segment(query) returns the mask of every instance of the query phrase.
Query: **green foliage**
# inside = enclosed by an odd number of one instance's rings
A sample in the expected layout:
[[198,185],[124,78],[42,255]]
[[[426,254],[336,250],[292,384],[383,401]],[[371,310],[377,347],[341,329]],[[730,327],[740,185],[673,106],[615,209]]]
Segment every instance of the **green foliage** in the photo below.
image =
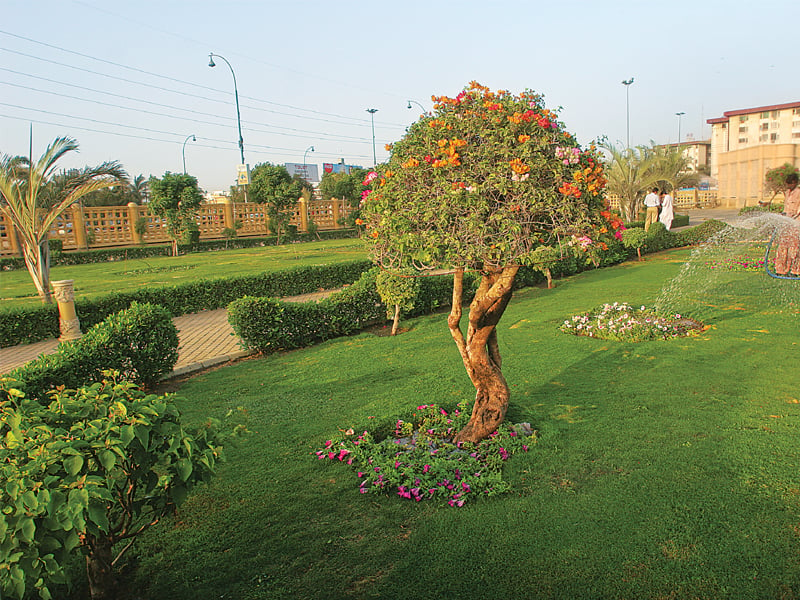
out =
[[376,277],[376,289],[387,309],[387,318],[393,318],[395,311],[395,305],[405,312],[412,310],[419,290],[419,273],[410,268],[398,270],[379,270]]
[[[274,296],[290,296],[314,292],[320,289],[333,289],[350,283],[372,265],[369,261],[362,260],[323,266],[301,267],[256,275],[214,279],[200,279],[187,283],[164,287],[146,286],[133,291],[109,294],[98,298],[76,301],[76,311],[84,330],[105,319],[109,315],[127,308],[134,302],[149,303],[163,306],[174,316],[224,307],[233,300],[247,295]],[[59,336],[57,309],[52,306],[38,306],[13,309],[0,313],[0,346],[5,347]]]
[[650,237],[647,232],[640,228],[630,228],[623,231],[622,238],[622,242],[625,247],[640,250],[645,248]]
[[710,219],[690,229],[683,230],[679,232],[672,233],[675,241],[674,246],[676,247],[701,244],[729,226],[725,223],[715,219]]
[[355,168],[348,172],[332,173],[324,173],[319,185],[319,190],[324,200],[341,199],[348,203],[352,210],[350,214],[344,219],[343,224],[349,226],[355,226],[356,220],[361,217],[359,208],[363,189],[362,182],[368,173],[367,169]]
[[[166,220],[167,230],[168,235],[173,239],[173,254],[177,256],[177,245],[178,241],[184,233],[193,231],[197,228],[196,219],[197,210],[203,199],[196,177],[184,174],[172,173],[167,171],[162,178],[151,177],[148,183],[148,187],[150,194],[149,208],[153,212]],[[199,232],[196,237],[199,241]]]
[[751,215],[755,213],[777,213],[779,214],[783,212],[783,203],[770,203],[766,206],[755,205],[742,207],[739,211],[738,215]]
[[429,266],[486,270],[527,263],[532,252],[541,244],[551,245],[559,236],[571,237],[579,232],[587,233],[603,225],[599,213],[604,209],[601,193],[605,182],[595,149],[581,150],[573,136],[556,120],[557,115],[544,107],[543,97],[528,90],[517,96],[502,91],[494,93],[474,82],[455,98],[436,97],[435,115],[418,120],[401,140],[393,145],[390,161],[367,179],[371,190],[364,203],[363,214],[374,259],[385,268],[397,268],[413,261]]
[[61,385],[71,388],[76,388],[99,379],[105,369],[119,370],[125,378],[146,387],[151,387],[171,371],[178,358],[178,333],[170,314],[160,306],[133,302],[129,308],[110,316],[87,331],[83,337],[75,341],[60,344],[55,353],[41,356],[12,371],[10,376],[19,381],[29,397],[43,401],[49,391]]
[[305,190],[309,188],[309,184],[298,175],[292,177],[284,166],[267,163],[263,163],[255,166],[251,173],[251,182],[248,188],[248,193],[251,201],[265,205],[269,221],[269,228],[280,240],[281,232],[285,230],[290,218],[290,214]]
[[639,342],[653,340],[663,340],[687,336],[696,332],[702,327],[700,323],[679,314],[661,315],[642,305],[638,310],[626,303],[615,302],[611,304],[606,303],[584,314],[574,316],[563,322],[560,328],[562,332],[574,335],[592,337],[600,339],[627,342]]
[[477,444],[452,442],[453,435],[467,424],[470,415],[465,402],[461,402],[452,412],[435,405],[419,405],[408,421],[398,418],[392,434],[385,437],[376,432],[374,424],[369,425],[370,430],[360,428],[343,430],[316,452],[318,459],[344,462],[357,471],[360,493],[395,493],[400,497],[417,501],[434,498],[457,508],[474,499],[494,496],[508,491],[512,488],[502,477],[502,464],[516,452],[527,451],[529,446],[536,444],[536,434],[528,424],[513,426],[504,424],[490,437]]
[[0,378],[0,434],[4,441],[0,446],[0,588],[4,597],[21,598],[36,591],[42,599],[52,598],[57,587],[66,582],[65,566],[75,554],[85,553],[90,563],[104,544],[110,549],[120,542],[131,540],[182,504],[190,490],[199,482],[209,481],[222,457],[223,434],[218,421],[209,419],[202,428],[192,431],[184,429],[173,395],[146,395],[134,384],[120,380],[112,372],[98,383],[75,389],[60,388],[39,404],[15,387],[14,379]]

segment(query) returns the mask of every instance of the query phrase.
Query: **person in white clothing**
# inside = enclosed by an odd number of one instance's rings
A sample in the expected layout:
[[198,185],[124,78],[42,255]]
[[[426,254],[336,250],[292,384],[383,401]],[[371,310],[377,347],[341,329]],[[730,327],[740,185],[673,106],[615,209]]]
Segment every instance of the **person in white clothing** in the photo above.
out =
[[650,225],[658,220],[658,208],[660,203],[659,196],[659,189],[654,187],[650,191],[646,196],[644,200],[644,204],[647,210],[644,228],[646,232]]
[[665,228],[668,230],[670,229],[674,218],[673,203],[673,198],[669,193],[661,192],[661,211],[659,217],[659,221],[664,224]]

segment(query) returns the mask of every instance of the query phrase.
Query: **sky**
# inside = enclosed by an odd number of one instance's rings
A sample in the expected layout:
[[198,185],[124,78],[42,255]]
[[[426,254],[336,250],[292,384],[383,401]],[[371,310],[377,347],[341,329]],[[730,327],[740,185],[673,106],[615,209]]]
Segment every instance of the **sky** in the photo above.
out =
[[[757,5],[741,0],[632,0],[426,1],[216,0],[103,0],[4,0],[0,30],[0,154],[28,155],[31,136],[34,159],[58,136],[76,138],[81,149],[59,163],[67,169],[118,160],[130,175],[157,176],[186,169],[206,191],[226,190],[235,183],[240,158],[234,88],[238,93],[245,162],[252,167],[263,162],[321,164],[342,162],[366,167],[389,158],[384,146],[401,138],[408,126],[432,107],[431,95],[456,96],[472,79],[495,90],[539,92],[582,145],[604,139],[618,146],[660,143],[710,138],[709,120],[727,111],[800,101],[795,20],[797,0],[761,0]],[[215,58],[216,68],[208,67],[210,52],[228,61]]]

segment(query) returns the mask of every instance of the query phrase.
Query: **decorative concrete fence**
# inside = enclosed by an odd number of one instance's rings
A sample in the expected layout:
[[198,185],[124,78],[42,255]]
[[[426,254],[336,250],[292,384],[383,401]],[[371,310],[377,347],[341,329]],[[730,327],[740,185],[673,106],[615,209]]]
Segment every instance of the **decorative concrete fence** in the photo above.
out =
[[[61,240],[65,249],[82,249],[166,242],[170,240],[164,220],[149,211],[147,205],[141,206],[132,203],[127,206],[87,207],[76,205],[66,210],[56,221],[50,231],[50,238]],[[253,203],[235,203],[224,201],[218,204],[202,204],[198,211],[197,220],[201,239],[222,239],[226,228],[233,229],[236,221],[241,221],[241,226],[237,231],[238,237],[263,236],[269,233],[266,206]],[[332,199],[328,201],[300,199],[291,215],[289,224],[296,226],[300,232],[306,232],[311,221],[321,230],[340,229],[339,220],[349,215],[352,209],[342,200]],[[20,255],[20,248],[11,221],[0,210],[0,255]]]
[[[717,203],[717,190],[682,189],[673,195],[673,204],[676,209],[707,208],[715,207]],[[620,204],[620,200],[619,196],[610,194],[607,197],[613,210],[619,210]]]

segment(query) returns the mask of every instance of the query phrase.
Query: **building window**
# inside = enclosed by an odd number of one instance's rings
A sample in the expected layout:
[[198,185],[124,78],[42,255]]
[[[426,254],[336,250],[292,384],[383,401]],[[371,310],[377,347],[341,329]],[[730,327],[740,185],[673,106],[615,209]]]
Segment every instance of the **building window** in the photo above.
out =
[[773,143],[778,141],[778,134],[776,133],[771,133],[770,136],[770,142],[772,142]]
[[800,108],[796,108],[792,109],[792,114],[795,115],[800,115]]
[[739,133],[747,133],[747,126],[740,126],[739,129]]
[[767,123],[761,123],[759,129],[761,131],[767,131],[769,128],[769,124]]
[[792,139],[800,139],[800,132],[793,132],[792,135]]
[[770,116],[770,112],[768,111],[761,113],[761,119],[768,119]]
[[748,115],[741,115],[739,118],[739,122],[742,123],[746,122],[748,119]]
[[771,117],[773,120],[778,118],[779,112],[780,111],[775,110],[771,112]]
[[748,140],[746,137],[742,138],[740,137],[738,141],[739,144],[746,144]]
[[765,133],[766,134],[761,134],[759,137],[759,142],[767,142],[768,140],[769,135]]

